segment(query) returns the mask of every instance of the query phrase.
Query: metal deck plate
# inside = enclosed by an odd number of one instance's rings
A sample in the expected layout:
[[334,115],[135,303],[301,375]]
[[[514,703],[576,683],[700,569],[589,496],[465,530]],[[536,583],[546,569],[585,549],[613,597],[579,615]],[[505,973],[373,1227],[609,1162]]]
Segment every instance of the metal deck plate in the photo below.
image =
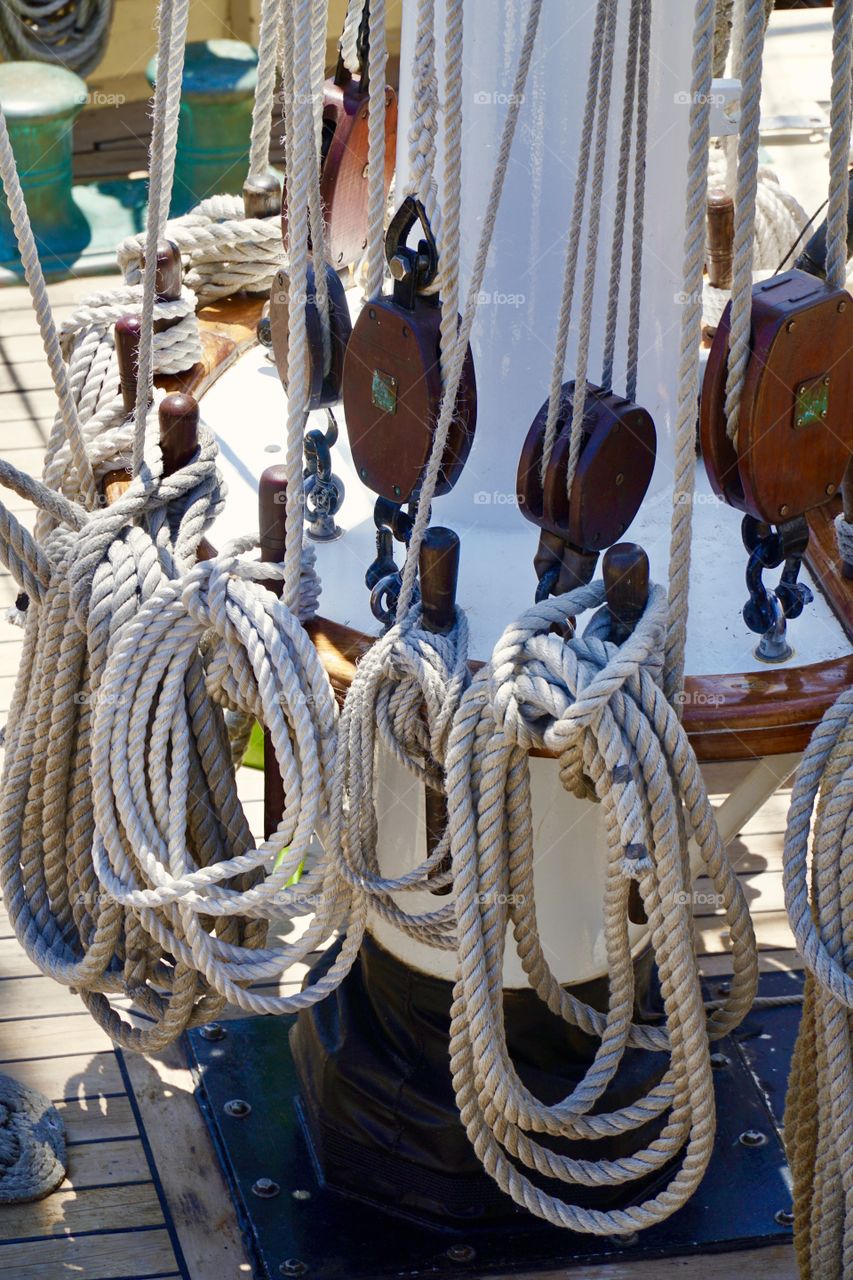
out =
[[[437,1280],[470,1276],[482,1280],[493,1274],[577,1265],[749,1248],[790,1239],[790,1227],[775,1217],[791,1209],[788,1174],[779,1134],[786,1078],[800,1011],[797,1005],[753,1012],[736,1035],[713,1046],[727,1061],[715,1071],[719,1108],[715,1153],[707,1173],[694,1199],[668,1222],[638,1235],[635,1241],[581,1236],[552,1228],[520,1212],[504,1228],[440,1231],[329,1191],[320,1181],[302,1131],[295,1102],[297,1086],[287,1040],[292,1018],[259,1018],[226,1022],[221,1039],[205,1039],[204,1029],[189,1034],[190,1058],[198,1079],[197,1096],[219,1152],[256,1266],[256,1275],[267,1280],[304,1275],[310,1280],[378,1280],[382,1277],[427,1276]],[[802,990],[801,976],[781,973],[762,977],[760,994],[773,995]],[[762,1134],[762,1145],[743,1145],[741,1134]],[[249,1102],[248,1115],[227,1103]],[[719,984],[709,984],[708,996],[719,996]]]

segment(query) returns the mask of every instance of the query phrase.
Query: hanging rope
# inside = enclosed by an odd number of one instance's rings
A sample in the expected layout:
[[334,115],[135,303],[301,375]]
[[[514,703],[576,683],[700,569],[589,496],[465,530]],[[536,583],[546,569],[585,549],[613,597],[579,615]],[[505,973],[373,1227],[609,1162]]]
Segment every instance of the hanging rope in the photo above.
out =
[[83,76],[88,75],[100,62],[106,49],[113,12],[113,0],[22,0],[5,0],[0,9],[0,53],[3,61],[40,61],[65,67]]
[[[751,921],[742,888],[726,857],[693,751],[659,684],[667,608],[664,589],[655,587],[634,634],[620,648],[608,642],[608,612],[596,615],[583,637],[566,640],[550,631],[604,600],[601,582],[532,608],[504,633],[487,668],[478,673],[462,700],[447,749],[447,792],[457,919],[458,973],[451,1012],[451,1064],[457,1101],[469,1138],[489,1174],[516,1203],[554,1224],[590,1234],[624,1234],[659,1223],[687,1201],[704,1175],[713,1147],[715,1119],[708,1040],[725,1034],[747,1013],[756,990],[757,964]],[[566,789],[584,795],[590,782],[600,803],[609,852],[604,907],[610,1003],[606,1015],[593,1010],[562,989],[548,965],[536,922],[529,750],[543,747],[560,755],[560,777]],[[601,1040],[592,1066],[567,1098],[547,1107],[523,1086],[509,1058],[502,1016],[502,970],[508,929],[531,987],[554,1014]],[[693,941],[687,836],[691,834],[724,908],[732,940],[734,977],[726,1005],[706,1018]],[[639,886],[664,999],[665,1027],[635,1026],[633,969],[628,927],[628,893],[632,880]],[[598,1211],[564,1202],[536,1185],[509,1157],[539,1174],[576,1186],[627,1185],[681,1157],[663,1190],[622,1210]],[[628,1046],[669,1054],[669,1068],[649,1094],[614,1113],[592,1112],[613,1079]],[[630,1131],[660,1117],[663,1128],[645,1148],[618,1160],[573,1159],[535,1141],[530,1133],[566,1139],[593,1139]]]
[[843,1280],[853,1268],[853,1221],[850,1198],[853,1185],[853,1156],[849,1136],[853,1083],[853,1055],[849,1011],[853,1005],[853,982],[848,955],[851,924],[851,838],[853,811],[853,691],[847,691],[821,719],[797,772],[791,796],[783,858],[783,881],[788,917],[807,970],[803,1014],[792,1062],[785,1107],[785,1141],[793,1182],[795,1248],[802,1280]]

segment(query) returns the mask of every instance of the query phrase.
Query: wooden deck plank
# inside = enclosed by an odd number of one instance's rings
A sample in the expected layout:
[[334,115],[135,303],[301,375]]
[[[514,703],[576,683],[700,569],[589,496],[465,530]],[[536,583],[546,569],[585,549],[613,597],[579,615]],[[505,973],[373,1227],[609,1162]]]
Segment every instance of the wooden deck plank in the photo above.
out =
[[124,1054],[124,1060],[187,1267],[193,1280],[216,1276],[228,1280],[252,1274],[242,1240],[238,1221],[211,1138],[198,1110],[192,1078],[180,1047],[175,1045],[167,1053],[146,1059],[138,1055]]
[[[0,980],[0,1022],[12,1019],[46,1016],[84,1014],[89,1018],[89,1014],[79,995],[48,977],[40,975],[25,978]],[[0,707],[4,703],[2,698],[4,681],[0,678]]]
[[[793,949],[794,941],[785,911],[761,913],[755,920],[755,930],[758,948],[774,951]],[[694,921],[694,935],[697,954],[701,956],[730,951],[730,942],[727,931],[717,922],[722,919],[711,917]]]
[[24,1059],[36,1059],[98,1052],[112,1049],[112,1041],[90,1016],[86,1014],[23,1019],[0,1022],[0,1063],[9,1063]]
[[158,1226],[165,1222],[154,1184],[149,1182],[130,1186],[119,1186],[80,1190],[62,1189],[40,1201],[24,1205],[0,1206],[0,1243],[39,1237],[121,1230]]
[[56,1106],[64,1121],[69,1142],[80,1143],[99,1143],[109,1140],[131,1139],[137,1136],[139,1132],[131,1101],[126,1094],[118,1096],[77,1099],[57,1102]]
[[[168,1232],[164,1229],[149,1231],[122,1231],[99,1236],[68,1236],[0,1246],[0,1273],[16,1280],[57,1280],[61,1277],[75,1277],[79,1280],[116,1280],[125,1277],[141,1280],[146,1277],[180,1275]],[[206,1276],[192,1279],[207,1280]]]
[[74,1100],[94,1102],[104,1096],[125,1093],[125,1084],[114,1051],[91,1054],[81,1054],[21,1061],[3,1067],[18,1081],[40,1091],[53,1101]]
[[151,1182],[151,1174],[143,1144],[139,1138],[129,1138],[115,1141],[106,1141],[94,1143],[76,1143],[67,1147],[68,1176],[62,1189],[84,1190],[111,1184],[119,1184]]

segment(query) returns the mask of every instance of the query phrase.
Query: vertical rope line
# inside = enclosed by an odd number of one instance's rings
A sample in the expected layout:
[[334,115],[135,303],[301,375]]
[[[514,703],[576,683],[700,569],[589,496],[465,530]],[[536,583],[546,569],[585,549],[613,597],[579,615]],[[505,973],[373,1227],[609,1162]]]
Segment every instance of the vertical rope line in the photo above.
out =
[[0,172],[9,212],[40,332],[62,416],[54,425],[48,445],[48,456],[52,456],[59,450],[63,428],[68,440],[81,489],[90,506],[94,505],[96,494],[95,480],[85,447],[84,439],[48,297],[46,285],[17,169],[4,114],[0,105]]
[[368,216],[366,296],[374,299],[381,291],[384,274],[385,166],[386,127],[386,78],[387,50],[386,27],[386,0],[371,0],[369,16],[369,55],[368,66],[369,88],[368,141]]
[[[614,213],[609,287],[605,323],[605,334],[601,384],[606,391],[612,388],[619,305],[622,279],[622,265],[635,105],[639,110],[639,98],[637,81],[640,19],[643,0],[631,0],[621,127],[620,148],[617,164],[617,184]],[[636,247],[636,224],[632,242]]]
[[848,185],[848,169],[851,135],[851,50],[853,46],[853,0],[835,0],[833,11],[833,42],[830,145],[830,185],[827,221],[827,242],[826,271],[828,283],[843,289],[846,279],[847,255]]
[[308,394],[306,374],[307,337],[305,325],[308,263],[308,213],[310,184],[316,180],[314,125],[310,97],[311,71],[311,0],[286,0],[285,27],[285,91],[289,108],[287,157],[289,289],[288,409],[285,465],[287,473],[284,601],[291,612],[296,612],[300,587],[303,529],[303,444]]
[[581,234],[597,103],[597,94],[605,26],[609,0],[598,0],[593,32],[572,210],[566,253],[561,298],[542,455],[541,472],[543,480],[551,458],[560,408],[567,347],[572,314]]
[[438,284],[441,303],[440,345],[442,382],[445,378],[448,359],[454,347],[458,330],[460,293],[459,262],[461,238],[462,160],[462,143],[464,119],[463,99],[464,27],[464,5],[462,0],[447,0],[446,6],[443,131],[443,173]]
[[363,5],[363,0],[348,0],[347,8],[343,30],[339,42],[339,46],[345,67],[352,73],[356,73],[358,67],[357,38],[362,15]]
[[688,150],[684,244],[682,279],[687,301],[682,311],[681,342],[675,427],[675,468],[669,566],[669,622],[665,649],[664,690],[671,704],[682,689],[687,622],[693,498],[695,479],[695,432],[698,389],[698,351],[701,332],[703,271],[704,267],[708,152],[710,137],[710,94],[712,85],[715,0],[697,0],[695,7]]
[[258,177],[266,172],[269,162],[269,154],[281,25],[281,0],[262,0],[259,24],[257,82],[253,107],[249,169],[249,177]]
[[651,0],[642,0],[639,40],[639,66],[634,174],[633,238],[626,363],[626,395],[629,400],[636,401],[639,353],[640,308],[641,302],[645,211],[646,163],[647,153],[650,72]]
[[567,491],[570,495],[581,449],[583,420],[587,394],[587,379],[599,235],[612,81],[618,0],[609,0],[603,52],[599,94],[600,109],[598,118],[584,270],[584,279],[579,328],[569,454],[566,481]]
[[408,139],[409,145],[409,169],[407,193],[416,195],[422,202],[434,232],[436,231],[437,193],[435,181],[436,143],[438,124],[438,89],[435,62],[435,0],[418,0],[416,41],[413,61],[412,110]]
[[142,277],[143,293],[140,321],[141,327],[138,362],[138,379],[133,450],[133,472],[138,475],[143,459],[148,408],[153,394],[153,330],[157,245],[165,229],[172,192],[189,0],[161,0],[153,126],[149,162],[149,197],[145,263]]
[[403,571],[397,614],[398,621],[405,617],[413,596],[420,547],[429,522],[430,508],[435,491],[460,384],[465,356],[477,310],[495,225],[538,28],[543,0],[531,0],[516,72],[495,164],[485,215],[459,330],[449,358],[447,376],[437,423]]
[[760,104],[765,26],[764,0],[747,0],[742,51],[736,50],[742,76],[742,86],[737,178],[735,198],[732,294],[725,410],[728,438],[736,440],[739,410],[749,357],[755,235],[756,205],[758,186],[758,152],[760,140]]
[[320,187],[320,171],[325,69],[325,44],[327,24],[327,0],[311,0],[311,38],[310,109],[312,124],[313,158],[309,172],[308,198],[311,253],[314,271],[314,297],[321,321],[324,369],[326,375],[331,367],[332,349],[329,321],[329,303],[324,223]]

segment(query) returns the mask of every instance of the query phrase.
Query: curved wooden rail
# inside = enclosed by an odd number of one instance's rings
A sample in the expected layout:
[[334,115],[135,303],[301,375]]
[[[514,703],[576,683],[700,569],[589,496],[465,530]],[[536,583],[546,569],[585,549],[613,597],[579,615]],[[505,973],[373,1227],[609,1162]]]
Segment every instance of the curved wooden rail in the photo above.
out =
[[[686,677],[683,722],[699,759],[706,762],[743,760],[803,750],[822,715],[844,690],[853,685],[853,653],[829,661],[801,667],[768,667],[757,672]],[[264,300],[238,297],[215,303],[199,312],[204,359],[186,374],[157,380],[165,389],[187,391],[199,398],[256,340],[256,327]],[[853,585],[838,572],[829,509],[820,508],[812,520],[813,542],[808,562],[817,583],[850,636],[853,623]],[[351,681],[357,664],[375,638],[322,617],[307,626],[337,695],[342,699]]]

